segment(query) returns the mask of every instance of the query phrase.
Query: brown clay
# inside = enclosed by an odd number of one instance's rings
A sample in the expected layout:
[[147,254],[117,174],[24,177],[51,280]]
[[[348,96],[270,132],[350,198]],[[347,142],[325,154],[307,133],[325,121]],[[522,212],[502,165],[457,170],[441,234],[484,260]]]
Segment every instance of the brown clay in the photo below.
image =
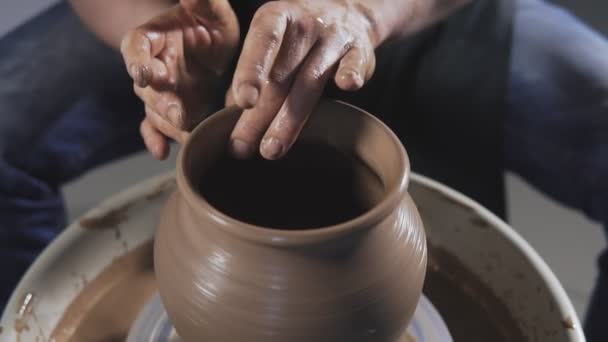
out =
[[454,341],[481,342],[490,341],[494,342],[527,341],[518,323],[505,305],[485,284],[454,255],[441,248],[429,244],[428,257],[428,269],[424,289],[424,293],[437,309],[446,323]]
[[[51,336],[58,342],[97,342],[124,341],[137,314],[143,308],[143,301],[150,296],[149,289],[155,288],[152,264],[152,243],[150,242],[126,254],[106,268],[99,276],[88,282],[84,288],[67,310]],[[440,248],[430,246],[428,253],[428,269],[423,292],[439,310],[451,333],[454,341],[482,342],[489,341],[521,341],[526,340],[517,322],[502,302],[469,270],[453,255]],[[121,297],[121,305],[129,309],[119,312],[115,310],[116,296]],[[413,338],[405,333],[398,342],[414,342]],[[90,298],[100,298],[91,305]],[[107,319],[113,316],[120,319]],[[116,282],[117,278],[126,280]],[[27,295],[22,302],[27,302]]]
[[[292,159],[279,162],[255,160],[242,162],[226,159],[229,135],[240,115],[236,108],[228,108],[210,117],[195,130],[181,152],[177,167],[178,191],[171,196],[163,212],[155,240],[154,254],[157,283],[164,305],[177,331],[185,341],[397,341],[406,328],[421,294],[426,268],[426,245],[425,234],[417,211],[407,192],[409,164],[405,151],[393,133],[381,122],[356,108],[336,102],[322,102],[303,130]],[[304,182],[305,188],[294,186],[295,182]],[[311,173],[320,178],[316,182],[310,178]],[[332,212],[322,210],[327,206],[334,208]],[[248,205],[256,209],[252,214]],[[258,179],[247,179],[256,174]]]
[[51,335],[50,341],[61,342],[124,342],[131,326],[143,306],[156,290],[152,260],[152,242],[150,241],[128,253],[115,261],[105,269],[94,279],[89,282],[70,305]]

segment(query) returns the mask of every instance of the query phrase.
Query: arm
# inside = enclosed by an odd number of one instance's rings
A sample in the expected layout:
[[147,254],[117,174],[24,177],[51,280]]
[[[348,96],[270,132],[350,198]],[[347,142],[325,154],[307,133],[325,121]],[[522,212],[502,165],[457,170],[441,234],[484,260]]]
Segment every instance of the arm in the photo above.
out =
[[446,18],[451,14],[474,0],[414,0],[410,1],[396,0],[377,0],[375,1],[355,1],[366,5],[359,5],[362,12],[369,18],[371,23],[377,23],[375,33],[379,43],[391,37],[396,36],[410,35],[418,32]]
[[178,1],[168,0],[68,0],[75,11],[87,27],[103,41],[118,50],[122,39],[125,34],[131,30],[143,24],[163,11],[174,5]]

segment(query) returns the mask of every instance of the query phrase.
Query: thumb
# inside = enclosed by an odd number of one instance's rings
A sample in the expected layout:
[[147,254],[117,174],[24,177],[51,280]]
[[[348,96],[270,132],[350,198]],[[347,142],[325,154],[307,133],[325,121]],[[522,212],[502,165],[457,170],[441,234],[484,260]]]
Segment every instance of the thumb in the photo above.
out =
[[199,20],[204,22],[209,20],[216,21],[221,21],[228,15],[232,15],[232,9],[229,4],[228,0],[180,0],[181,6],[190,14]]

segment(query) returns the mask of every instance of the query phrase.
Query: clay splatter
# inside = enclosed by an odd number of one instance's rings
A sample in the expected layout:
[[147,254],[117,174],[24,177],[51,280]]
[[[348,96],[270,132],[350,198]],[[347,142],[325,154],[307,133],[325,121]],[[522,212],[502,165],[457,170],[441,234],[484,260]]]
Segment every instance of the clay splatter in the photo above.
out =
[[81,227],[87,229],[95,230],[104,229],[116,228],[120,224],[124,222],[128,219],[127,213],[132,204],[128,204],[123,206],[112,210],[102,215],[94,217],[88,217],[84,218],[79,221]]
[[574,329],[574,322],[573,322],[571,317],[567,317],[563,319],[562,320],[562,326],[567,329]]
[[17,309],[17,313],[18,317],[16,319],[14,323],[14,329],[19,335],[21,332],[29,330],[28,319],[32,312],[33,303],[35,296],[33,293],[28,293],[23,296]]
[[411,335],[407,332],[403,334],[398,341],[399,342],[416,342],[416,339]]
[[475,226],[483,230],[487,230],[490,226],[488,222],[485,220],[479,217],[472,217],[470,220],[471,223]]
[[120,229],[118,227],[120,224],[128,220],[127,211],[132,207],[133,203],[128,203],[116,209],[114,209],[102,215],[94,217],[85,217],[79,221],[81,227],[85,229],[94,230],[113,229],[115,232],[115,237],[118,241],[122,236]]
[[88,284],[88,280],[84,274],[79,273],[75,272],[71,272],[71,276],[78,279],[80,284],[76,284],[76,288],[79,290],[82,288],[86,287]]

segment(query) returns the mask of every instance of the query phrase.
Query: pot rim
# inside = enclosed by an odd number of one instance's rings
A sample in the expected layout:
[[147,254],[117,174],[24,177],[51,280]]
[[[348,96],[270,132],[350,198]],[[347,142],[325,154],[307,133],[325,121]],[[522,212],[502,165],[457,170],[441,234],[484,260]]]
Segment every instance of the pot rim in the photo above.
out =
[[198,208],[197,212],[203,213],[219,227],[233,235],[258,243],[279,247],[296,246],[320,243],[335,239],[375,225],[388,216],[406,195],[410,177],[410,164],[408,155],[400,140],[390,128],[380,120],[362,109],[342,101],[322,99],[315,110],[324,104],[332,103],[347,107],[361,115],[370,123],[378,126],[397,147],[397,159],[399,168],[397,185],[390,188],[382,200],[364,213],[347,221],[338,224],[322,227],[287,230],[254,225],[232,217],[222,212],[209,203],[202,195],[195,191],[191,181],[185,173],[187,157],[193,148],[192,143],[193,137],[204,133],[206,127],[223,118],[227,113],[237,111],[241,114],[242,110],[233,106],[224,108],[211,115],[195,128],[179,153],[176,168],[176,176],[178,189],[185,200],[191,208]]

